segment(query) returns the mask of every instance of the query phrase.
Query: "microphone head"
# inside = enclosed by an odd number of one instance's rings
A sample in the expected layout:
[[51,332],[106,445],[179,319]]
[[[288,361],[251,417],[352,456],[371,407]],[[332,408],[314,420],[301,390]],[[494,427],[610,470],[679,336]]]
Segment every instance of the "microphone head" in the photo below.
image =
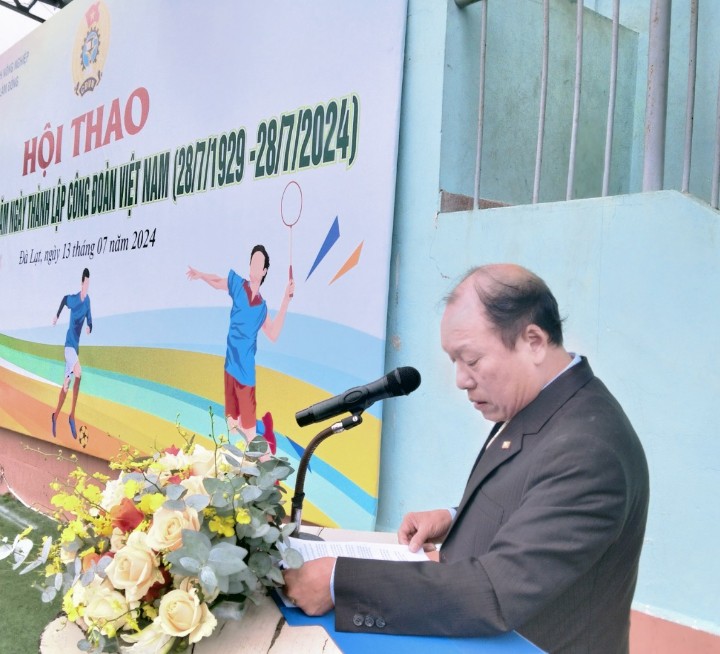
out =
[[417,389],[421,382],[421,377],[419,371],[413,367],[407,366],[398,368],[394,371],[393,378],[398,384],[399,387],[397,395],[407,395]]

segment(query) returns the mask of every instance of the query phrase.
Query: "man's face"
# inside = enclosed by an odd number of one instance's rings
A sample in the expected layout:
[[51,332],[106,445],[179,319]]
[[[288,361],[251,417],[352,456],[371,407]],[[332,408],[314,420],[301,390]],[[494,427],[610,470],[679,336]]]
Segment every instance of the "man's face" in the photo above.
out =
[[530,345],[521,334],[514,350],[508,350],[489,321],[473,287],[467,287],[452,304],[447,306],[441,322],[441,342],[443,348],[455,365],[457,386],[468,393],[468,398],[486,419],[496,422],[509,420],[534,399],[539,391],[535,369],[535,363]]
[[253,254],[250,263],[250,267],[249,274],[251,282],[259,285],[261,283],[266,272],[265,263],[265,258],[263,253],[258,251]]
[[89,289],[90,279],[91,278],[87,277],[82,281],[81,287],[81,291],[83,295],[87,295]]

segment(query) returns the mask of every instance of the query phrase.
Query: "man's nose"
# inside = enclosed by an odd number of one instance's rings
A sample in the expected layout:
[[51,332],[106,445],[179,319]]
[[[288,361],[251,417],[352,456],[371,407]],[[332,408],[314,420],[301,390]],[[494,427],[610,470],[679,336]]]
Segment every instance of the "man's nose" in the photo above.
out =
[[465,390],[471,388],[474,384],[474,383],[467,367],[463,364],[456,364],[456,384],[459,389]]

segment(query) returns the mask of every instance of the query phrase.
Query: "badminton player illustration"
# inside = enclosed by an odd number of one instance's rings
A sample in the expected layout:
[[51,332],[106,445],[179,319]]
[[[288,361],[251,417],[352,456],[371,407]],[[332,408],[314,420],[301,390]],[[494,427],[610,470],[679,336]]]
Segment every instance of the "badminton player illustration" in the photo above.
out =
[[[294,281],[289,279],[279,310],[273,318],[269,316],[265,300],[260,293],[260,287],[264,281],[270,266],[269,255],[263,245],[256,245],[250,253],[249,279],[245,279],[231,269],[226,277],[199,271],[189,266],[186,274],[189,280],[201,279],[215,289],[227,291],[232,299],[224,369],[225,409],[229,430],[241,432],[249,443],[256,435],[256,382],[255,359],[258,333],[261,329],[272,342],[276,341],[282,330],[290,300],[294,291]],[[268,441],[271,451],[275,454],[276,448],[272,417],[269,412],[263,416],[264,438]]]
[[89,335],[92,330],[92,321],[90,299],[88,294],[90,278],[89,270],[84,268],[81,279],[81,288],[79,293],[66,295],[62,299],[58,310],[52,321],[54,327],[63,309],[66,305],[70,311],[70,319],[65,342],[65,374],[63,384],[60,391],[56,411],[51,415],[52,425],[52,436],[56,437],[57,420],[67,395],[71,379],[74,374],[73,392],[71,410],[69,416],[69,425],[73,438],[77,439],[77,431],[75,421],[75,411],[78,397],[82,371],[79,359],[79,342],[83,324],[87,322],[86,330]]

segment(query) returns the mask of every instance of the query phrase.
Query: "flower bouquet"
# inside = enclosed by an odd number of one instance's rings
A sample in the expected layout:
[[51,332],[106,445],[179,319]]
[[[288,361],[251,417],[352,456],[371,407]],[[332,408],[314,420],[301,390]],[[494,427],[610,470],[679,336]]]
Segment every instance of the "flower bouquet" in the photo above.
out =
[[148,458],[125,447],[110,465],[120,473],[117,479],[76,469],[65,484],[52,483],[59,535],[56,539],[46,538],[37,558],[27,563],[33,544],[24,531],[11,543],[0,545],[0,558],[12,557],[21,575],[44,566],[44,579],[40,585],[43,601],[50,602],[62,591],[64,613],[83,630],[85,636],[77,648],[92,654],[103,652],[160,653],[178,652],[212,634],[218,619],[241,618],[247,601],[256,601],[270,588],[284,585],[280,566],[297,567],[303,563],[300,554],[283,544],[294,528],[293,523],[283,524],[284,512],[280,482],[293,472],[286,459],[269,455],[267,443],[259,437],[243,448],[211,435],[216,447],[208,450],[181,432],[187,443],[182,447],[171,447]]

